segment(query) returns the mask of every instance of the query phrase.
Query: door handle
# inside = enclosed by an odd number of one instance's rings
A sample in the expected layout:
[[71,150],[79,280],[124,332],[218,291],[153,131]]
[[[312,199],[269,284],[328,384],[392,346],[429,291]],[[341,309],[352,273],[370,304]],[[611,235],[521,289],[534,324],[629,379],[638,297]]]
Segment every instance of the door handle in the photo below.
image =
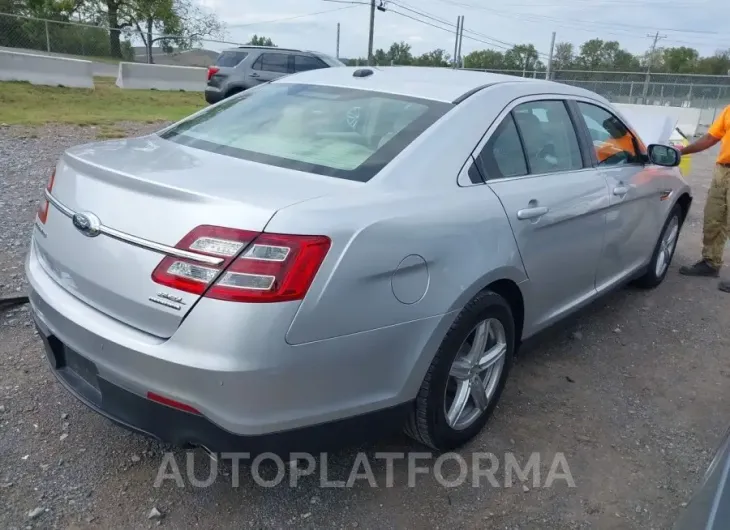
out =
[[517,219],[522,220],[536,219],[545,215],[550,209],[546,207],[529,207],[531,208],[522,209],[517,212]]
[[622,197],[626,195],[629,191],[628,187],[622,185],[614,188],[613,193],[616,196]]
[[250,77],[257,78],[261,76],[257,73],[254,72],[250,74]]

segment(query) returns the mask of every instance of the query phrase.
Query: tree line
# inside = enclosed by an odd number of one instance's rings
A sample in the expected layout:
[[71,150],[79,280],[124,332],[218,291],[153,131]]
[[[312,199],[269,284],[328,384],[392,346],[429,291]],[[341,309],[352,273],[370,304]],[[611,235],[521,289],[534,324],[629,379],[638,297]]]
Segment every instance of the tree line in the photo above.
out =
[[[624,72],[644,72],[650,64],[652,72],[663,73],[717,75],[730,75],[730,50],[720,50],[710,56],[703,57],[696,49],[688,47],[677,47],[657,48],[653,54],[635,55],[622,48],[619,42],[591,39],[576,48],[572,43],[560,42],[554,48],[552,71],[569,70]],[[488,49],[476,50],[462,57],[461,65],[466,68],[531,72],[546,72],[547,58],[531,44],[520,44],[503,51]],[[411,46],[404,42],[395,42],[387,50],[378,49],[373,53],[376,64],[382,65],[448,66],[453,64],[450,54],[441,48],[421,55],[413,55]],[[367,58],[347,59],[349,65],[367,65]]]
[[[222,38],[225,33],[224,26],[216,16],[202,9],[196,0],[0,0],[0,13],[19,15],[15,17],[3,16],[0,20],[0,46],[46,49],[50,45],[53,52],[93,56],[111,57],[130,60],[135,57],[131,41],[132,36],[138,37],[147,49],[148,62],[153,62],[152,49],[157,46],[168,53],[174,49],[189,49],[199,45],[204,38]],[[59,22],[52,24],[21,17],[39,18]]]

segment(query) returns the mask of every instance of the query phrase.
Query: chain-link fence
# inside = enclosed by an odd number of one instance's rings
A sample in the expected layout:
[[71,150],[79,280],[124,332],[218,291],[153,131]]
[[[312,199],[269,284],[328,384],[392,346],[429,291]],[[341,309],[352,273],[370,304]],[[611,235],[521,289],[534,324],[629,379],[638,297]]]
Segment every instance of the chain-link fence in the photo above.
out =
[[[181,41],[177,37],[161,35],[156,33],[142,37],[140,33],[129,28],[112,30],[105,26],[78,22],[65,22],[0,13],[0,47],[13,48],[19,51],[41,52],[55,54],[85,57],[91,59],[148,62],[186,66],[195,66],[206,67],[215,62],[218,50],[232,46],[243,45],[239,43],[207,39],[197,39],[197,46],[190,49],[190,45],[180,48]],[[153,41],[149,51],[145,46],[145,39]]]
[[[590,90],[603,96],[614,103],[622,103],[702,108],[699,125],[701,131],[705,130],[714,120],[724,107],[730,104],[730,76],[713,75],[656,73],[636,72],[623,72],[566,70],[553,72],[550,76],[551,80]],[[542,79],[546,78],[546,71],[488,70],[480,70],[509,75]]]
[[111,31],[106,27],[31,18],[16,15],[0,14],[0,46],[22,50],[42,51],[66,55],[133,60],[135,53],[128,35],[119,30]]
[[[589,71],[566,70],[553,72],[550,77],[555,81],[587,89],[597,93],[616,103],[626,103],[704,108],[724,107],[730,103],[730,76],[712,75],[659,73],[631,72]],[[491,72],[517,76],[545,79],[546,71],[488,70]]]

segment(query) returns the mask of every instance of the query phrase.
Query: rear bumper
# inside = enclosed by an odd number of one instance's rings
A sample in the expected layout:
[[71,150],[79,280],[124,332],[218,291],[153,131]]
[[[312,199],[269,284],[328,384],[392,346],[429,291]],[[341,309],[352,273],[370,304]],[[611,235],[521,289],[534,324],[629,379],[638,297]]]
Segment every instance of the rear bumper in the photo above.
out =
[[205,92],[205,98],[206,102],[210,104],[214,104],[224,99],[224,95],[219,88],[207,86]]
[[[287,461],[292,453],[303,452],[312,454],[358,444],[399,429],[405,420],[409,411],[409,403],[386,409],[341,420],[298,429],[257,436],[242,436],[223,429],[203,416],[152,401],[122,388],[99,376],[92,363],[81,361],[85,368],[83,377],[78,373],[79,357],[54,336],[46,336],[40,329],[47,355],[54,375],[65,388],[88,407],[128,430],[168,443],[184,447],[202,447],[212,452],[246,452],[255,455],[270,451]],[[77,356],[74,363],[68,363],[69,355]]]
[[[296,307],[289,308],[290,314],[263,312],[264,319],[251,323],[231,305],[224,311],[211,311],[211,304],[228,304],[217,300],[202,299],[171,338],[166,340],[151,336],[109,317],[68,293],[47,274],[31,245],[26,267],[32,311],[41,334],[48,340],[56,340],[93,365],[96,377],[112,397],[86,396],[77,389],[73,392],[95,409],[119,422],[172,442],[204,445],[227,432],[234,436],[254,437],[318,426],[381,411],[407,404],[414,399],[438,343],[451,321],[441,316],[325,340],[296,345],[287,344],[284,338]],[[199,440],[185,427],[175,426],[158,433],[158,420],[148,424],[145,415],[122,413],[123,406],[109,403],[146,400],[149,391],[186,404],[202,412],[190,425],[209,425],[218,435],[211,437],[201,435]],[[128,400],[117,399],[120,391],[130,396]],[[152,402],[145,406],[159,406]]]

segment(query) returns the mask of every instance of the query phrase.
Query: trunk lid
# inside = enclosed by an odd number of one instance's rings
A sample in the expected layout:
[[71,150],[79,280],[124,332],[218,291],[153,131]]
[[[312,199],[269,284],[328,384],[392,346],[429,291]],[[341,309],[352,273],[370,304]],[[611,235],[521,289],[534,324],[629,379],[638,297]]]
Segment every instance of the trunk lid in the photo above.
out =
[[[341,180],[250,162],[184,146],[153,136],[79,146],[68,150],[59,161],[50,194],[59,205],[51,205],[45,224],[38,220],[34,245],[44,268],[65,289],[98,310],[133,327],[163,338],[171,336],[200,296],[159,285],[150,276],[164,256],[164,246],[173,247],[194,228],[201,225],[212,225],[261,232],[277,210],[293,204],[341,190],[349,184]],[[75,213],[88,213],[116,233],[87,237],[70,218]]]

